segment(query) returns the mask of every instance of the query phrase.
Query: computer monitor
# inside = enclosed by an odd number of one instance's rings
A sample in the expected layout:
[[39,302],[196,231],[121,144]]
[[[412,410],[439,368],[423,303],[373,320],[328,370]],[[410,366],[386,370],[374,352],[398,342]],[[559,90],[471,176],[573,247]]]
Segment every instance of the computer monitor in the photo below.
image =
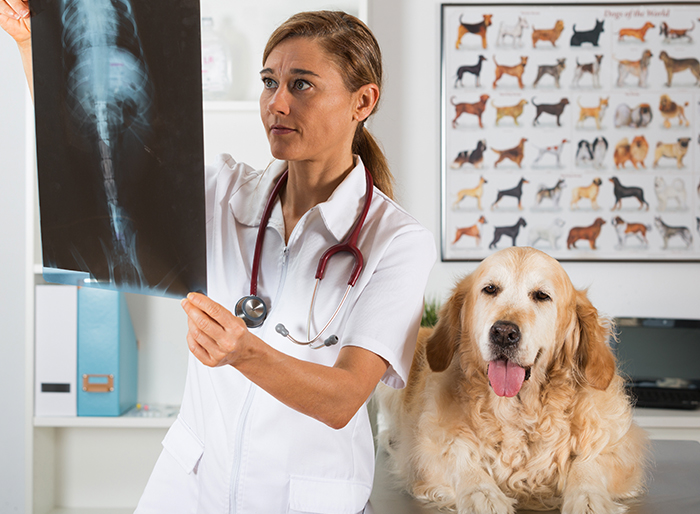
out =
[[619,368],[623,375],[635,384],[646,384],[658,387],[700,388],[700,320],[657,318],[616,318],[617,339],[612,342],[612,347],[616,355]]

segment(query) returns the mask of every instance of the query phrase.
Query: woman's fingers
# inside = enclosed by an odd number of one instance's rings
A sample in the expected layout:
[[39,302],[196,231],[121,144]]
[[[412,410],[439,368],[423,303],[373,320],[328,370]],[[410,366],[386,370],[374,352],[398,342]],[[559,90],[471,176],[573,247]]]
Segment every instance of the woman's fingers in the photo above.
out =
[[20,0],[5,0],[0,2],[0,6],[2,9],[2,13],[17,20],[23,18],[29,17],[30,13],[28,5],[28,1]]
[[19,44],[25,44],[30,40],[31,34],[29,12],[26,1],[18,0],[0,0],[0,27],[4,30]]

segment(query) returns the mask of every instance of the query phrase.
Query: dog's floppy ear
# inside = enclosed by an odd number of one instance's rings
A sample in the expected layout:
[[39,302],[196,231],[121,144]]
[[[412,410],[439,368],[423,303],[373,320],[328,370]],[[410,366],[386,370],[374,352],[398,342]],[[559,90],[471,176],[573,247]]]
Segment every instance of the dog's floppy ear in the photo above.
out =
[[437,372],[444,371],[451,363],[458,344],[461,332],[461,311],[471,283],[468,276],[458,284],[450,298],[440,311],[437,323],[426,344],[426,355],[428,363],[432,371]]
[[596,389],[606,390],[612,380],[615,372],[615,359],[608,342],[610,334],[610,328],[603,322],[596,309],[588,299],[585,291],[576,291],[576,312],[578,320],[578,327],[580,339],[578,349],[578,360],[579,368],[588,383]]

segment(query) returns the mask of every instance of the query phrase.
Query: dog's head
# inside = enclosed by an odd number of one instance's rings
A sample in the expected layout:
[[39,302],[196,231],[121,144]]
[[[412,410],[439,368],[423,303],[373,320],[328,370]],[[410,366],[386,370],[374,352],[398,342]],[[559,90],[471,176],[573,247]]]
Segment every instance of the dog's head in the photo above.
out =
[[563,31],[564,27],[564,22],[561,20],[557,20],[555,23],[554,27],[554,31],[558,32],[556,33],[560,33]]
[[486,374],[496,395],[510,397],[517,395],[527,380],[540,385],[545,385],[553,373],[568,373],[573,381],[602,390],[607,388],[615,373],[615,361],[607,342],[611,331],[588,300],[585,291],[577,291],[559,263],[544,253],[531,248],[511,247],[493,254],[485,259],[476,270],[457,285],[450,299],[442,308],[438,323],[427,343],[427,360],[432,370],[437,372],[446,370],[453,362],[465,372]]

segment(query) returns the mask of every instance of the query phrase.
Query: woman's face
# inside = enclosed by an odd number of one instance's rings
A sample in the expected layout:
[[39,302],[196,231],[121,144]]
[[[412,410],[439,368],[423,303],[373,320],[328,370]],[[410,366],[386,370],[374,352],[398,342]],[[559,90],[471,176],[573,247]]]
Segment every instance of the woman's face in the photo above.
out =
[[361,91],[352,93],[347,90],[338,69],[316,41],[307,38],[295,37],[283,41],[271,51],[261,72],[263,87],[260,99],[261,116],[269,141],[272,155],[278,159],[290,161],[328,162],[349,157],[357,122],[369,115],[357,107],[363,103]]

